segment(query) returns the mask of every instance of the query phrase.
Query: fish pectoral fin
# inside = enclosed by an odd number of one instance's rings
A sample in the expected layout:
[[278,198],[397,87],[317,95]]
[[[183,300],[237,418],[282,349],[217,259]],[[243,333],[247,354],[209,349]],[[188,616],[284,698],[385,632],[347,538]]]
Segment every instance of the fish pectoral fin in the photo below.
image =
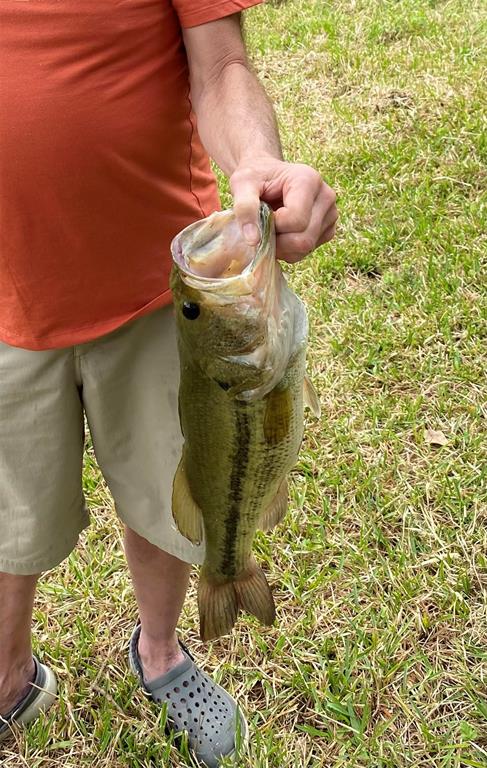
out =
[[286,477],[282,482],[274,499],[267,509],[263,512],[260,523],[261,530],[265,532],[270,531],[281,522],[285,515],[288,507],[288,483]]
[[200,544],[203,538],[203,518],[201,510],[192,497],[184,467],[184,457],[180,462],[174,477],[172,499],[172,513],[177,527],[181,534],[194,544]]
[[269,445],[277,445],[282,442],[288,437],[292,422],[292,412],[293,406],[292,393],[290,388],[279,389],[277,387],[269,393],[265,399],[266,403],[263,425],[265,442]]
[[308,375],[305,375],[303,382],[303,391],[304,403],[306,407],[310,408],[314,416],[318,419],[321,417],[321,406],[319,397]]

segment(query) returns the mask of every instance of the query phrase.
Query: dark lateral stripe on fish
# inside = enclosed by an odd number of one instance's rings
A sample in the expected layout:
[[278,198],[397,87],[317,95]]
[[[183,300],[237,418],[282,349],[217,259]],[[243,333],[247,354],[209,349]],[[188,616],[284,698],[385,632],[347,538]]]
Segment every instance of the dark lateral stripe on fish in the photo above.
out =
[[236,444],[233,459],[233,463],[230,481],[230,496],[227,515],[225,523],[225,536],[221,569],[222,573],[229,575],[235,575],[235,552],[237,541],[237,531],[240,520],[240,507],[243,496],[243,488],[245,481],[250,449],[250,438],[249,415],[245,410],[237,409],[235,430]]

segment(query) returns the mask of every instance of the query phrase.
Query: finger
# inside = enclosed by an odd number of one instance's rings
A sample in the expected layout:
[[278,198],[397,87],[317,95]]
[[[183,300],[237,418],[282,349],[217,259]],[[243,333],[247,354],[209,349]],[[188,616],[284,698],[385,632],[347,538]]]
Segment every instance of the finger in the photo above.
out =
[[300,251],[295,251],[295,243],[290,243],[286,242],[282,243],[279,241],[286,236],[279,236],[277,240],[277,258],[287,261],[289,263],[295,263],[300,261],[315,249],[321,245],[330,241],[334,238],[336,234],[337,224],[335,220],[323,233],[316,243],[314,247],[305,253]]
[[318,246],[330,241],[335,237],[337,226],[337,218],[323,233],[319,239],[317,245]]
[[283,206],[275,212],[276,232],[283,233],[303,232],[309,227],[314,205],[323,183],[319,174],[313,169],[307,166],[294,166],[295,170],[292,178],[286,181],[283,190]]
[[294,234],[284,234],[278,236],[276,242],[276,258],[292,263],[300,261],[307,255],[314,250],[316,241],[314,239],[311,246],[311,241],[306,235],[300,236]]
[[257,245],[260,241],[259,215],[260,205],[261,181],[252,172],[243,170],[241,171],[237,170],[230,178],[230,186],[234,201],[233,209],[237,219],[242,229],[245,238],[249,245]]
[[300,260],[319,245],[325,232],[330,233],[337,220],[338,214],[334,201],[335,197],[333,191],[324,185],[314,204],[309,227],[303,232],[284,233],[277,236],[277,257],[293,263]]
[[[334,202],[327,210],[322,220],[320,238],[319,236],[318,245],[321,244],[321,238],[326,230],[328,230],[335,225],[338,219],[338,211]],[[324,205],[328,204],[326,201]]]

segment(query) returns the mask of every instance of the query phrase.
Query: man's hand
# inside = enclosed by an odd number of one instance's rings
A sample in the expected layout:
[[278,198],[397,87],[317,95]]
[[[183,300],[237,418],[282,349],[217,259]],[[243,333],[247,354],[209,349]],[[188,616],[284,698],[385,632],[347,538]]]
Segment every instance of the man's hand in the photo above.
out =
[[234,198],[234,210],[243,230],[245,238],[250,244],[255,245],[259,242],[258,218],[259,204],[261,199],[268,203],[275,211],[275,222],[277,238],[277,257],[292,263],[299,261],[321,244],[329,241],[334,237],[338,215],[335,192],[323,181],[318,172],[306,165],[287,163],[273,157],[265,156],[241,163],[230,177],[231,190]]
[[274,209],[277,235],[277,256],[289,262],[298,261],[311,251],[334,236],[337,217],[334,192],[310,166],[283,162],[275,115],[271,105],[248,62],[241,31],[239,14],[234,15],[183,31],[190,71],[192,103],[197,116],[198,131],[208,152],[229,177],[237,216],[249,242],[254,245],[259,241],[258,223],[259,201],[264,200]]

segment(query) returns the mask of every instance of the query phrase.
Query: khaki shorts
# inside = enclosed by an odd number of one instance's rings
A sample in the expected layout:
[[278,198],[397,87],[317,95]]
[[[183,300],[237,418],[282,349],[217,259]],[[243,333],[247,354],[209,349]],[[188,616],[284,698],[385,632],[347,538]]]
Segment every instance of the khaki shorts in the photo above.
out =
[[177,401],[179,370],[173,309],[166,307],[136,320],[97,340],[69,348],[44,351],[23,350],[0,343],[0,570],[15,574],[32,574],[47,570],[59,564],[75,547],[80,533],[90,522],[82,490],[82,468],[84,444],[84,412],[88,422],[98,463],[114,499],[117,513],[124,523],[153,544],[187,562],[202,563],[203,546],[195,547],[176,531],[171,512],[172,481],[181,453],[182,439],[179,425]]

